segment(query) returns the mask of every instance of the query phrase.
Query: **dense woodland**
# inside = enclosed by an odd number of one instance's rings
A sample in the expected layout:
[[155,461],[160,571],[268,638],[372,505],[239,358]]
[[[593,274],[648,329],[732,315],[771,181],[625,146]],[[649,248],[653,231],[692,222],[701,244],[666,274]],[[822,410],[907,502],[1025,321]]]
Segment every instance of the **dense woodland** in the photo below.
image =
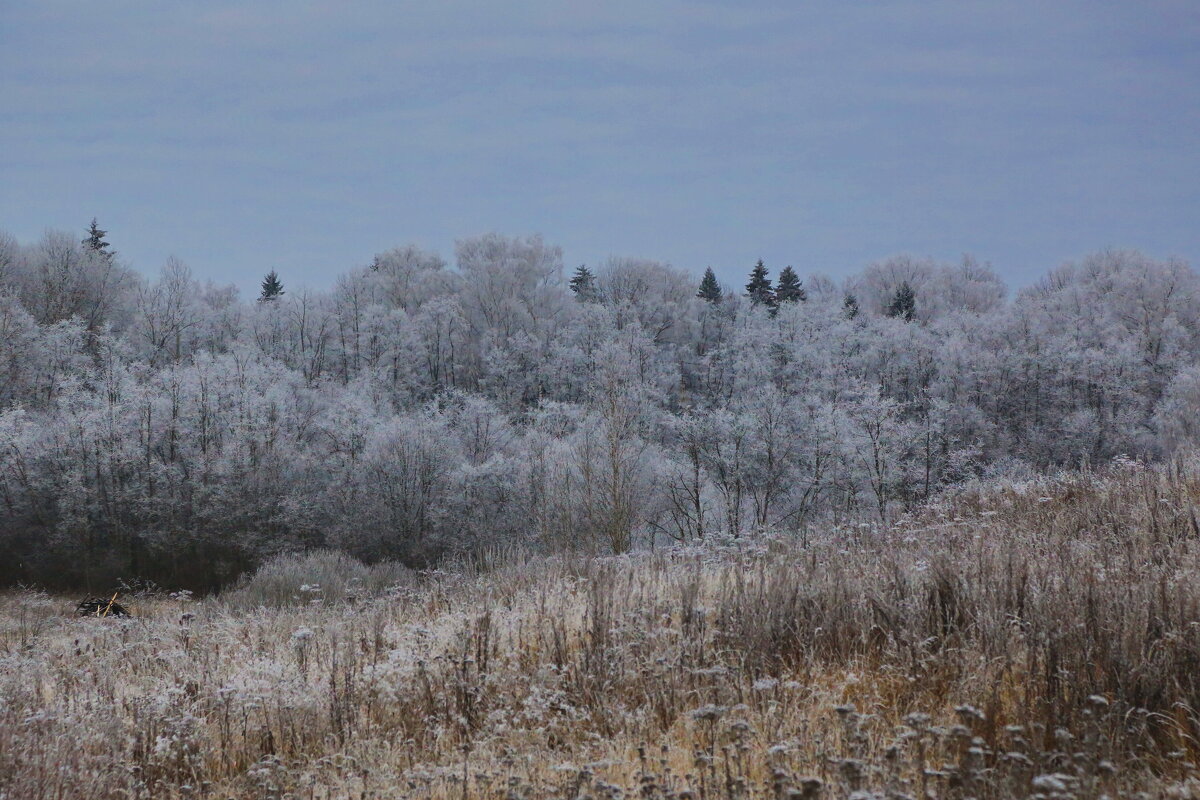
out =
[[993,270],[969,257],[954,265],[897,256],[841,281],[754,264],[744,286],[732,287],[662,263],[624,258],[568,271],[560,249],[540,239],[488,235],[459,241],[453,267],[435,253],[400,247],[340,276],[329,291],[301,290],[272,270],[259,297],[243,301],[234,287],[203,282],[176,259],[152,279],[129,270],[95,222],[85,236],[54,231],[29,244],[0,234],[0,581],[89,586],[135,576],[198,589],[221,585],[275,552],[321,546],[422,567],[497,546],[615,553],[674,542],[894,519],[948,485],[998,475],[1022,479],[1044,470],[1114,459],[1164,457],[1200,438],[1200,276],[1185,263],[1108,250],[1051,270],[1040,282],[1011,295]]

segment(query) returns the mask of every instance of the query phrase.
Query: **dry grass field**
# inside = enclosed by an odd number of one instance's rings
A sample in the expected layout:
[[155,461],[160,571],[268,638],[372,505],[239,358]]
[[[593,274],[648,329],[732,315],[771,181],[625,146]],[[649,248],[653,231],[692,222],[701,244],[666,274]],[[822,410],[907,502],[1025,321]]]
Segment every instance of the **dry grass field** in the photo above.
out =
[[231,593],[200,601],[162,596],[127,597],[130,619],[83,619],[70,616],[76,599],[14,592],[0,598],[0,799],[50,798],[788,798],[1200,797],[1200,476],[1193,465],[1146,469],[1124,461],[1104,471],[959,492],[932,509],[890,528],[859,527],[618,558],[497,558],[489,567],[413,575],[397,568],[365,568],[328,553],[281,559]]

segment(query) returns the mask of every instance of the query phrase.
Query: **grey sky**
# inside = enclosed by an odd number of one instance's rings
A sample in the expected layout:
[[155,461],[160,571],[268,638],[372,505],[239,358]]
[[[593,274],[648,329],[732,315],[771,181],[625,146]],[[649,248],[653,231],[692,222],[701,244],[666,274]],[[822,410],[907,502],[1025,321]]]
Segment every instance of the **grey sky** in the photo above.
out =
[[568,267],[617,254],[661,259],[698,272],[711,263],[725,281],[740,283],[753,260],[839,275],[900,251],[952,260],[965,251],[992,262],[1011,284],[1027,283],[1053,265],[1105,246],[1139,247],[1155,257],[1200,258],[1200,6],[1191,0],[828,2],[457,2],[80,2],[0,1],[0,228],[27,242],[49,227],[82,230],[94,215],[131,266],[152,274],[174,253],[201,275],[251,288],[273,266],[290,285],[330,286],[333,276],[391,246],[413,241],[452,258],[453,239],[494,230],[514,235],[536,232],[563,246]]

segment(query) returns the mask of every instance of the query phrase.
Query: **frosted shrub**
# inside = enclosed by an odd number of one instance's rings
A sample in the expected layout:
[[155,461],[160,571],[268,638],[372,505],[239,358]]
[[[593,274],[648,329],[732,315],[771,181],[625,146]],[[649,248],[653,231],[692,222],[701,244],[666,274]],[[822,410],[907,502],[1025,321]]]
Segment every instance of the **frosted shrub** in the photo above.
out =
[[282,607],[308,604],[314,601],[332,603],[348,600],[359,600],[378,595],[389,588],[411,586],[415,581],[415,573],[399,564],[387,562],[368,566],[348,555],[334,551],[314,551],[309,553],[281,555],[265,563],[235,587],[222,595],[222,600],[233,608]]

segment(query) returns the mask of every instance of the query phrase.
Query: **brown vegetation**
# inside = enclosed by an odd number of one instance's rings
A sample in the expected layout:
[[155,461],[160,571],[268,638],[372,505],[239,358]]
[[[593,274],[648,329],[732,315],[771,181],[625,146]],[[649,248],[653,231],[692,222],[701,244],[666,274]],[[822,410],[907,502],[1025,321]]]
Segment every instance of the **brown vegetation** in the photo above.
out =
[[1200,796],[1200,556],[1200,478],[1194,468],[1147,469],[1121,462],[1107,472],[964,490],[906,523],[620,558],[527,560],[511,557],[485,570],[387,577],[398,586],[385,592],[341,586],[335,602],[309,576],[329,567],[331,555],[286,559],[225,597],[198,602],[162,597],[130,601],[131,620],[72,618],[66,601],[26,592],[0,599],[0,798],[336,797],[573,798],[634,797],[1001,797]]

